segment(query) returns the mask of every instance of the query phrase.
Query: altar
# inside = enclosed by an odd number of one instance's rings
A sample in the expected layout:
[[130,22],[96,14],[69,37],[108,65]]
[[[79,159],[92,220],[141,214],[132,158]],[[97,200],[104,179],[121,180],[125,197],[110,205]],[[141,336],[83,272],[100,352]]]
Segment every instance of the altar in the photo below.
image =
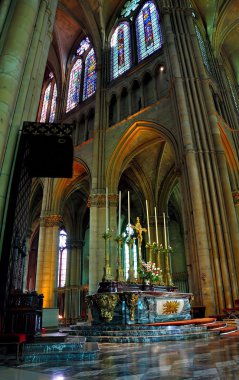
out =
[[111,292],[98,293],[88,296],[88,303],[92,316],[92,324],[102,324],[102,323],[123,325],[138,324],[145,324],[161,322],[167,322],[191,319],[190,310],[190,300],[193,294],[187,293],[181,293],[177,291],[138,291],[125,291],[110,293]]
[[[127,234],[121,234],[121,193],[119,193],[119,212],[118,235],[114,239],[117,243],[117,255],[113,254],[110,244],[113,235],[109,229],[108,202],[108,189],[106,189],[106,233],[102,236],[105,240],[105,255],[102,281],[99,284],[99,288],[97,293],[87,296],[87,301],[92,317],[92,324],[124,325],[160,323],[165,322],[179,321],[191,319],[190,309],[191,310],[190,302],[192,297],[192,293],[182,293],[174,286],[172,278],[171,257],[173,250],[169,243],[167,230],[165,213],[163,213],[164,231],[164,244],[159,244],[156,208],[155,209],[156,242],[151,242],[148,208],[148,204],[146,199],[147,229],[141,226],[139,217],[137,217],[135,225],[131,224],[130,219],[130,196],[128,191],[128,215]],[[143,232],[147,232],[148,240],[145,245],[145,252],[142,252]],[[113,267],[117,269],[115,277],[112,272]],[[128,256],[127,261],[125,255],[127,246]],[[113,259],[117,262],[112,265]],[[138,244],[135,248],[135,240]]]

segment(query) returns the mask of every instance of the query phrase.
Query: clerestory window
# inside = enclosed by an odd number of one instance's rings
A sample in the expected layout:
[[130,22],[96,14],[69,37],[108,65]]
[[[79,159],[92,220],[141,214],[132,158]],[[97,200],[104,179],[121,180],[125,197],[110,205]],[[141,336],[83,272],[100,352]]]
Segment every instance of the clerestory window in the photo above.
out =
[[51,71],[46,82],[44,88],[42,96],[42,104],[40,112],[40,122],[44,123],[45,122],[54,122],[56,113],[56,106],[57,92],[57,88],[54,76],[52,72]]
[[[110,55],[111,73],[111,80],[115,79],[130,69],[133,63],[138,63],[158,50],[162,47],[162,37],[159,14],[154,1],[147,1],[140,7],[140,0],[132,0],[126,2],[121,11],[120,18],[112,34],[110,41],[111,57]],[[134,52],[137,54],[137,59],[133,60]]]
[[96,81],[97,77],[96,70],[96,58],[94,50],[92,46],[88,37],[85,37],[80,43],[78,47],[72,57],[72,61],[68,75],[68,85],[66,107],[66,113],[73,109],[82,101],[86,100],[94,94],[96,90]]

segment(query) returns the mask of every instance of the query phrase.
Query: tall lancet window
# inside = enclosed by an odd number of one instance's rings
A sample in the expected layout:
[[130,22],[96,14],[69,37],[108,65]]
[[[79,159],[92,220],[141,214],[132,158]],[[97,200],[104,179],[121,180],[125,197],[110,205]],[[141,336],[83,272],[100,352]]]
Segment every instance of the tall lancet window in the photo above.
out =
[[94,94],[96,90],[96,59],[93,47],[88,54],[87,54],[85,62],[84,82],[83,95],[83,100],[87,99],[88,98]]
[[57,93],[56,84],[55,82],[53,89],[52,101],[50,111],[49,121],[50,123],[54,121],[56,112],[56,103]]
[[48,122],[46,121],[52,122],[54,121],[56,112],[56,107],[57,89],[55,79],[53,73],[51,72],[48,79],[46,83],[46,87],[44,92],[42,106],[40,116],[40,122]]
[[66,249],[67,234],[65,230],[63,228],[61,231],[60,229],[59,240],[59,246],[58,265],[58,287],[64,287],[66,284],[66,277],[67,257],[67,247]]
[[80,85],[81,81],[82,65],[82,61],[81,59],[77,59],[73,66],[71,70],[69,82],[68,93],[66,111],[67,112],[76,107],[79,102],[80,96]]
[[233,83],[229,76],[227,76],[227,78],[229,86],[232,96],[235,107],[237,111],[238,113],[239,111],[239,105],[238,96],[236,92],[235,88],[232,83]]
[[159,15],[155,5],[153,1],[149,1],[144,4],[136,18],[136,37],[137,43],[138,61],[142,60],[156,51],[162,47],[162,35],[161,31]]
[[208,50],[204,40],[202,36],[201,32],[198,27],[199,26],[195,25],[195,29],[199,45],[200,49],[204,64],[208,71],[211,73],[211,68],[208,56]]
[[90,41],[88,37],[85,37],[80,43],[74,53],[71,57],[71,61],[70,70],[68,74],[68,78],[69,78],[67,95],[66,108],[66,112],[68,112],[75,108],[79,103],[89,98],[95,93],[96,89],[96,80],[97,76],[96,69],[96,58],[94,50]]
[[[133,266],[132,270],[133,268],[135,278],[137,278],[137,266],[138,268],[137,261],[137,247],[135,241],[135,239],[133,239],[132,250],[130,253],[129,248],[129,244],[126,243],[128,242],[125,242],[124,247],[124,271],[125,279],[127,280],[129,276],[130,262],[130,257],[131,255]],[[130,237],[133,238],[134,234],[134,229],[128,226],[126,228],[126,232],[125,232],[122,234],[125,239],[129,234],[129,231],[130,233]]]
[[115,79],[129,69],[131,65],[130,39],[130,27],[128,22],[121,22],[117,27],[114,32],[111,38],[111,79]]

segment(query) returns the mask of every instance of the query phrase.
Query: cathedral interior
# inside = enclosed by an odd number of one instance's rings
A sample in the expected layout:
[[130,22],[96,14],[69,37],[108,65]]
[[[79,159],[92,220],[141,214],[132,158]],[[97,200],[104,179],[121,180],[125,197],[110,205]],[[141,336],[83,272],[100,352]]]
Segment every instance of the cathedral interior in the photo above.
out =
[[[156,262],[180,292],[193,294],[192,305],[204,306],[207,316],[222,313],[223,309],[232,307],[239,296],[239,92],[239,46],[238,42],[239,20],[239,4],[237,0],[64,0],[3,0],[0,4],[0,133],[0,292],[0,332],[5,331],[9,298],[16,293],[43,295],[43,309],[57,309],[57,315],[67,324],[88,319],[85,295],[96,293],[101,280],[138,283],[139,247],[142,260]],[[127,236],[131,238],[132,244],[127,244]],[[119,260],[119,237],[121,252]]]

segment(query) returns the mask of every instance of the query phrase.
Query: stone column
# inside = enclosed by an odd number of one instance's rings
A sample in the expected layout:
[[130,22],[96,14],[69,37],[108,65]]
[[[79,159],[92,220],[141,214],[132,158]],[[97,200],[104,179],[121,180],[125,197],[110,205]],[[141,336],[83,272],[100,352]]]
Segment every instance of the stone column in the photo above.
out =
[[93,293],[97,291],[99,284],[102,280],[104,272],[105,260],[105,240],[103,239],[103,235],[105,232],[106,209],[105,208],[105,194],[91,194],[90,199],[90,236],[89,259],[89,293]]
[[55,291],[57,283],[57,275],[58,271],[57,269],[58,265],[57,264],[59,241],[59,228],[62,222],[62,218],[61,215],[49,215],[47,216],[41,217],[40,228],[39,242],[38,255],[37,274],[36,279],[36,289],[38,293],[44,295],[44,308],[50,308],[55,307]]
[[4,37],[2,52],[0,59],[0,112],[1,116],[0,125],[0,216],[1,235],[4,233],[6,213],[7,213],[7,192],[10,185],[11,171],[14,165],[15,153],[17,150],[19,128],[21,127],[24,120],[35,120],[38,106],[43,76],[50,44],[50,37],[53,26],[53,20],[56,10],[57,0],[54,0],[49,3],[47,0],[22,0],[15,2],[15,6],[8,15],[9,19],[8,31]]
[[2,36],[4,31],[4,27],[8,12],[10,12],[11,3],[13,3],[12,0],[2,0],[0,3],[0,36]]
[[184,84],[184,80],[181,72],[178,55],[179,54],[175,44],[175,37],[173,32],[173,28],[171,24],[169,9],[164,8],[164,17],[163,15],[169,58],[171,63],[175,96],[177,101],[179,117],[179,125],[180,129],[184,156],[186,167],[184,174],[189,187],[188,191],[184,189],[190,198],[190,202],[192,209],[190,212],[191,215],[188,223],[193,225],[190,226],[192,246],[191,244],[190,260],[193,264],[195,273],[199,273],[198,279],[198,284],[195,282],[195,289],[197,293],[198,302],[202,302],[206,306],[209,313],[214,312],[215,304],[214,294],[212,292],[213,285],[212,272],[209,252],[210,252],[208,240],[204,209],[204,201],[201,186],[201,181],[193,138],[191,128],[191,123],[188,111],[188,107]]
[[[92,168],[92,188],[90,198],[90,225],[89,248],[89,293],[95,292],[98,288],[98,283],[102,281],[104,267],[105,253],[105,241],[102,236],[106,232],[105,219],[106,221],[105,212],[105,190],[106,186],[105,171],[105,161],[106,151],[105,142],[107,126],[107,112],[106,91],[107,75],[106,70],[107,52],[104,48],[97,50],[101,53],[98,58],[97,69],[97,84],[96,93],[95,116],[94,130],[93,149],[93,156],[94,158]],[[104,36],[102,36],[102,46],[105,46]]]
[[[226,266],[222,266],[222,273],[224,277],[230,277],[230,285],[224,283],[224,289],[226,300],[226,306],[228,307],[232,306],[233,299],[237,298],[239,293],[238,294],[239,251],[239,232],[236,214],[231,192],[231,188],[225,154],[220,133],[216,111],[212,95],[210,89],[197,40],[196,39],[192,17],[188,11],[187,16],[187,21],[190,33],[191,33],[193,42],[193,49],[199,73],[201,90],[204,98],[204,102],[207,114],[207,119],[209,126],[207,137],[211,144],[210,147],[216,153],[211,156],[213,174],[214,176],[214,187],[210,187],[213,192],[216,188],[217,201],[217,205],[220,215],[220,220],[222,225],[223,241],[219,248],[221,251],[225,250],[225,258],[224,258]],[[221,240],[221,235],[218,233],[217,239]]]
[[81,274],[81,260],[82,250],[84,242],[80,240],[75,240],[69,239],[67,242],[67,264],[66,281],[65,304],[65,315],[64,315],[66,319],[70,319],[72,322],[76,322],[80,315],[80,296]]
[[118,213],[118,194],[110,193],[109,196],[109,221],[110,229],[112,236],[111,240],[110,241],[110,263],[112,270],[113,279],[115,279],[116,278],[117,260],[118,257],[117,246],[115,239],[118,234],[118,221],[117,217]]

